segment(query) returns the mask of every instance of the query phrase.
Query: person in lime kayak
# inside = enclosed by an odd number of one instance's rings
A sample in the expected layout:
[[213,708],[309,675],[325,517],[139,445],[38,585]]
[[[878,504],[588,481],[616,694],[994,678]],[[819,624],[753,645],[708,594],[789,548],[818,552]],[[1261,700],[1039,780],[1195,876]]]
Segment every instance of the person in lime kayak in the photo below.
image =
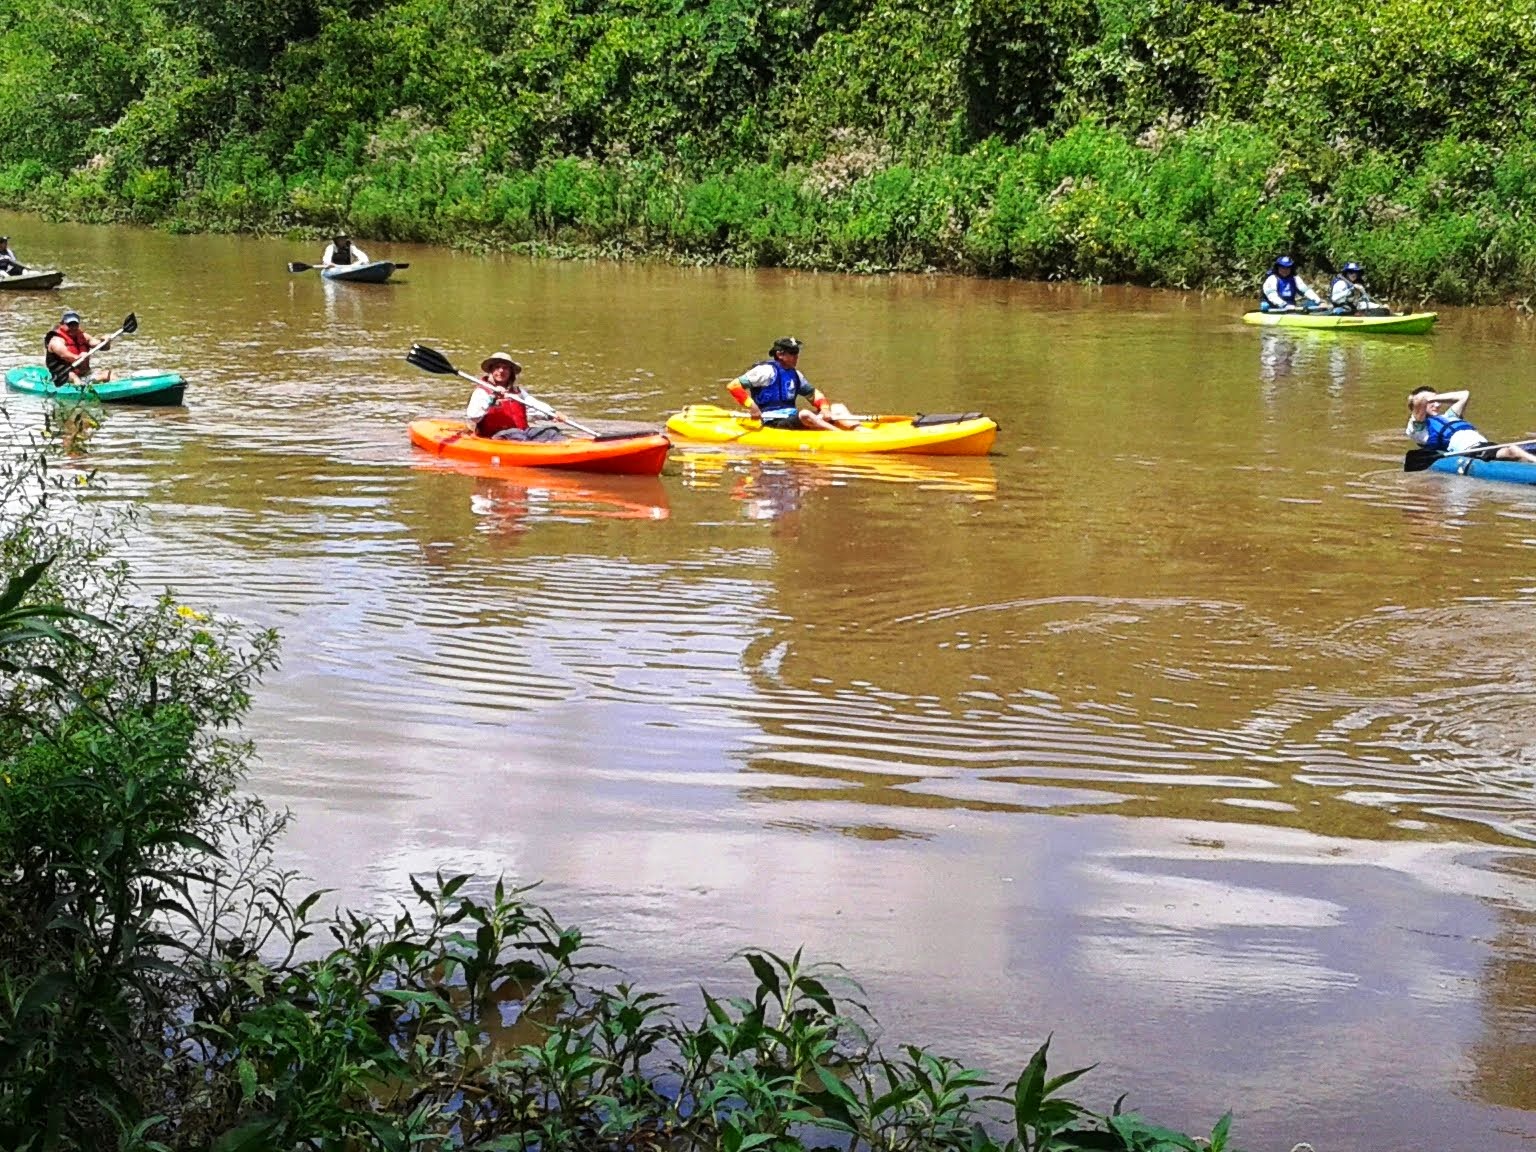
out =
[[[774,341],[770,349],[769,359],[756,364],[728,384],[728,391],[737,402],[748,407],[753,418],[760,421],[764,427],[789,429],[802,428],[830,431],[850,430],[860,425],[834,405],[796,369],[802,342],[792,337],[784,337]],[[801,396],[810,400],[814,411],[801,410],[796,403]]]
[[[1462,453],[1491,443],[1463,415],[1471,394],[1466,390],[1438,393],[1427,385],[1413,389],[1408,398],[1409,421],[1404,433],[1420,446],[1444,453]],[[1506,445],[1479,457],[1484,458],[1536,463],[1536,455],[1522,446]]]
[[565,438],[552,423],[530,427],[527,407],[518,399],[519,389],[515,381],[523,369],[507,352],[496,352],[481,362],[482,374],[466,406],[465,419],[472,425],[477,436],[494,439],[539,442],[556,441]]
[[45,364],[56,384],[87,385],[93,383],[111,381],[111,372],[106,370],[95,372],[89,358],[76,366],[75,361],[88,352],[108,350],[111,340],[98,340],[90,336],[82,327],[78,313],[73,310],[65,310],[59,324],[45,335]]
[[343,267],[371,263],[369,256],[359,248],[353,246],[349,236],[344,233],[339,233],[333,239],[332,243],[327,246],[322,257],[321,267],[339,266]]
[[4,236],[0,236],[0,275],[9,276],[18,275],[26,271],[25,267],[21,264],[10,247],[9,238]]
[[[1276,259],[1271,271],[1262,284],[1260,307],[1261,311],[1307,310],[1308,305],[1321,306],[1322,302],[1314,290],[1296,273],[1295,264],[1291,257],[1283,255]],[[1298,296],[1304,299],[1305,303],[1298,302]]]
[[1387,314],[1387,310],[1372,299],[1363,280],[1363,271],[1358,263],[1351,261],[1343,265],[1330,287],[1330,302],[1335,313],[1342,314]]

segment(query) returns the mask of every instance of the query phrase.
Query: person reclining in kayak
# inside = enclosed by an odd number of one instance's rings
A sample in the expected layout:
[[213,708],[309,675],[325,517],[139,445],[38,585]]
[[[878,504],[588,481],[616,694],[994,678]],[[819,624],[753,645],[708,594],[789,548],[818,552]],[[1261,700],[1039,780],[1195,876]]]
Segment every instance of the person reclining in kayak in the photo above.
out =
[[[1262,284],[1261,290],[1260,311],[1270,311],[1307,310],[1307,305],[1321,306],[1322,301],[1312,288],[1295,272],[1295,264],[1291,257],[1283,255],[1276,259],[1271,271]],[[1304,298],[1308,304],[1298,303],[1298,295]]]
[[336,235],[323,252],[321,267],[345,267],[369,263],[370,259],[364,251],[353,246],[348,235],[341,233]]
[[[770,350],[769,359],[756,364],[728,385],[728,391],[737,402],[748,407],[753,418],[760,421],[764,427],[791,429],[803,428],[830,431],[848,430],[859,426],[858,422],[834,405],[797,370],[798,357],[802,344],[792,336],[774,340]],[[800,410],[796,405],[799,397],[807,397],[811,402],[815,411]]]
[[8,237],[0,236],[0,275],[9,276],[18,275],[26,271],[25,267],[21,264],[10,247]]
[[473,427],[477,436],[501,440],[544,442],[564,439],[562,433],[551,424],[529,425],[527,408],[518,398],[516,379],[523,368],[505,352],[496,352],[481,363],[482,374],[466,406],[465,418]]
[[1346,262],[1330,286],[1330,302],[1335,314],[1388,315],[1389,311],[1386,307],[1379,305],[1371,296],[1363,280],[1363,270],[1357,262]]
[[[1441,453],[1460,453],[1491,443],[1469,422],[1462,417],[1470,396],[1467,390],[1439,393],[1426,385],[1413,390],[1408,396],[1409,420],[1405,434],[1417,444]],[[1481,459],[1496,459],[1536,463],[1536,456],[1523,447],[1508,445],[1477,456]]]
[[92,338],[82,327],[78,313],[67,309],[62,316],[60,324],[45,335],[45,364],[55,384],[83,386],[111,381],[111,371],[93,372],[90,359],[86,359],[76,366],[75,361],[88,352],[109,349],[111,341]]

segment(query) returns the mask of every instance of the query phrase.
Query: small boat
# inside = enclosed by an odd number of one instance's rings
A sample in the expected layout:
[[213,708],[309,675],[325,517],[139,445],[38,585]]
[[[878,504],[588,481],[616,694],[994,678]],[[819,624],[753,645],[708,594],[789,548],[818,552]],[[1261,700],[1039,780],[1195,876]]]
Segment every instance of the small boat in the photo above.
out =
[[713,443],[733,443],[749,447],[792,452],[865,453],[889,452],[928,455],[982,456],[992,448],[998,429],[996,422],[978,413],[914,416],[898,415],[867,417],[859,428],[843,431],[766,428],[740,410],[732,411],[712,405],[691,405],[667,420],[667,430],[682,438]]
[[62,271],[44,270],[33,270],[13,275],[0,275],[0,290],[40,290],[57,288],[65,276]]
[[660,433],[616,433],[595,437],[579,437],[556,441],[530,442],[484,438],[473,434],[462,420],[420,419],[409,424],[410,439],[417,447],[448,459],[502,468],[555,468],[602,473],[655,476],[660,473],[672,444],[668,438]]
[[183,404],[185,381],[178,373],[151,370],[139,371],[84,387],[55,384],[46,368],[41,366],[27,366],[9,370],[5,375],[6,386],[15,391],[58,399],[93,399],[108,403],[166,406],[174,406]]
[[1536,464],[1505,460],[1481,460],[1471,456],[1441,457],[1429,465],[1429,470],[1450,474],[1468,476],[1479,479],[1520,484],[1536,484]]
[[397,268],[393,262],[385,261],[374,261],[345,267],[335,267],[322,269],[322,276],[329,280],[366,283],[385,283]]
[[1420,334],[1429,332],[1438,318],[1436,312],[1423,312],[1389,315],[1370,315],[1336,314],[1325,312],[1276,312],[1254,311],[1243,314],[1244,324],[1260,326],[1365,332],[1381,334]]

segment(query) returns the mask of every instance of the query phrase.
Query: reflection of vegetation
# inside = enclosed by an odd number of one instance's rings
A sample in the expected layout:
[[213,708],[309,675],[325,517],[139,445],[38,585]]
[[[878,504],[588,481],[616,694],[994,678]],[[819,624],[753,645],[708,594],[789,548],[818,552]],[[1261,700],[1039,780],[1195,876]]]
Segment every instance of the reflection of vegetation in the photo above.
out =
[[[820,1133],[838,1133],[851,1149],[1031,1152],[1036,1149],[1197,1149],[1196,1143],[1128,1115],[1097,1116],[1059,1095],[1080,1073],[1049,1077],[1044,1045],[1003,1097],[990,1097],[983,1074],[914,1047],[891,1059],[868,1045],[853,987],[840,973],[758,951],[743,954],[757,982],[747,998],[703,997],[704,1017],[690,1024],[657,995],[595,980],[584,937],[501,884],[472,892],[466,875],[414,886],[416,905],[393,916],[313,915],[319,892],[299,899],[270,856],[283,822],[237,789],[250,749],[234,735],[256,677],[273,662],[273,636],[250,636],[168,596],[144,605],[111,553],[112,531],[35,462],[0,470],[6,516],[0,550],[9,579],[0,599],[0,913],[0,1146],[16,1149],[235,1150],[319,1148],[613,1150],[795,1150]],[[1010,1108],[1016,1135],[1001,1144],[979,1127],[993,1100]],[[295,953],[322,928],[333,947],[301,961]],[[1210,1145],[1225,1145],[1225,1118]]]
[[1149,0],[980,0],[955,7],[894,0],[767,5],[758,0],[553,0],[525,5],[437,0],[187,2],[116,0],[88,23],[70,7],[0,0],[0,200],[93,216],[226,228],[346,222],[367,235],[670,251],[692,259],[858,268],[951,268],[1036,277],[1088,277],[1174,284],[1251,283],[1280,248],[1328,265],[1363,258],[1382,290],[1456,300],[1529,290],[1536,279],[1536,141],[1524,111],[1536,74],[1529,24],[1511,0],[1428,6],[1411,0],[1303,0],[1287,5]]

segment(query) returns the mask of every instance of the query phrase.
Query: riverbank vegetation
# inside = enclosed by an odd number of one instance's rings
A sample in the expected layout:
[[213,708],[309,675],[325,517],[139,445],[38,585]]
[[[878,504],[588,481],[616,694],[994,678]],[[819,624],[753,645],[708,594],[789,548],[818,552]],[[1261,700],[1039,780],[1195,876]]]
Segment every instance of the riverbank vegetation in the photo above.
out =
[[413,883],[408,905],[391,914],[315,913],[321,893],[304,894],[272,858],[285,822],[240,788],[252,750],[238,730],[257,679],[274,664],[277,641],[164,596],[145,597],[112,552],[117,532],[81,462],[15,457],[0,466],[0,582],[0,1146],[15,1152],[116,1149],[120,1152],[286,1152],[299,1149],[533,1150],[544,1152],[786,1152],[816,1146],[866,1152],[1030,1152],[1087,1150],[1223,1152],[1230,1121],[1223,1117],[1204,1144],[1120,1110],[1097,1114],[1062,1094],[1083,1073],[1052,1074],[1043,1043],[1014,1082],[1003,1083],[917,1046],[882,1055],[856,985],[840,970],[756,949],[741,954],[746,995],[700,997],[693,1016],[595,961],[588,939],[531,901],[529,890],[460,875]]
[[348,228],[367,237],[669,253],[684,259],[851,269],[949,269],[980,274],[1251,287],[1278,250],[1319,268],[1362,259],[1380,290],[1453,302],[1529,296],[1536,284],[1536,138],[1526,106],[1536,75],[1536,4],[1531,0],[1302,0],[1280,6],[1256,0],[793,0],[535,0],[514,6],[488,0],[114,0],[87,11],[40,0],[0,0],[0,203],[87,218],[159,222],[186,229]]

